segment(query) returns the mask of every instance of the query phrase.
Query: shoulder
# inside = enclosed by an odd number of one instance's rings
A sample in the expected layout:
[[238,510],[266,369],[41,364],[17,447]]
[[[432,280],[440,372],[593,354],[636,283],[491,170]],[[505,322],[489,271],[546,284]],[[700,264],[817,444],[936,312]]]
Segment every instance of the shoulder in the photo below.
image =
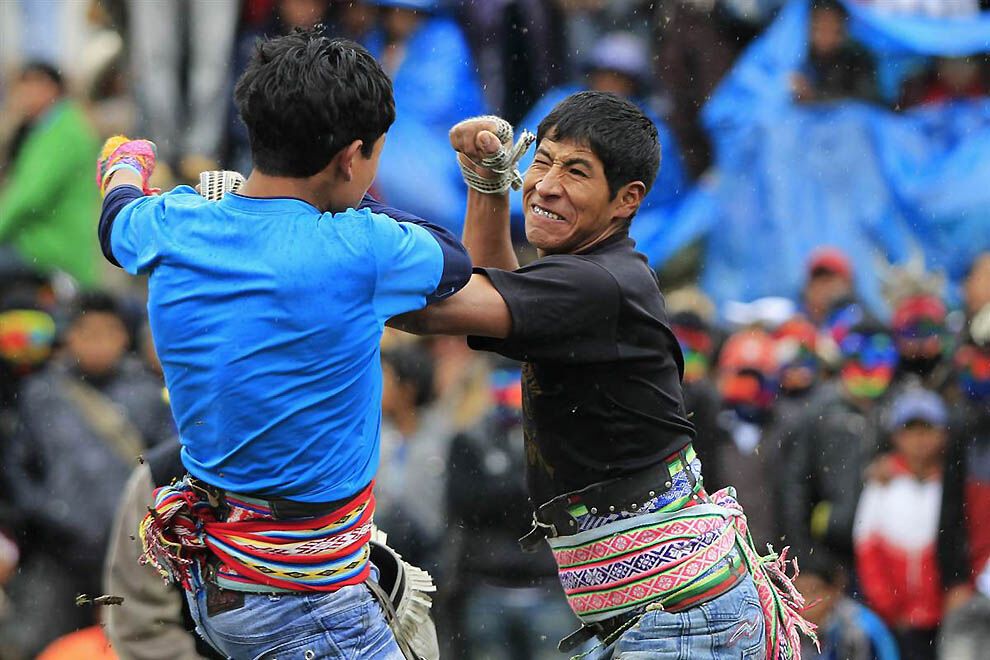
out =
[[525,274],[558,275],[563,278],[563,282],[576,285],[581,284],[591,284],[598,287],[613,288],[617,289],[617,280],[608,269],[596,260],[582,255],[548,255],[530,263],[513,272]]
[[169,206],[195,207],[200,207],[215,204],[201,195],[193,188],[187,185],[180,185],[169,191],[156,196]]

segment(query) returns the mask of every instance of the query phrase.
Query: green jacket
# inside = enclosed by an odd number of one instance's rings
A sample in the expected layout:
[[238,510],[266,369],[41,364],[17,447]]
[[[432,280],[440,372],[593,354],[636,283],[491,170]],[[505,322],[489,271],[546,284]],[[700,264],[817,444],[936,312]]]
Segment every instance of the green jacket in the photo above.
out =
[[96,230],[100,209],[99,193],[95,181],[95,162],[99,149],[99,143],[81,108],[72,102],[62,101],[50,109],[31,130],[11,168],[8,179],[0,192],[0,243],[12,245],[26,261],[44,272],[59,269],[68,272],[84,287],[94,286],[99,278],[99,250]]

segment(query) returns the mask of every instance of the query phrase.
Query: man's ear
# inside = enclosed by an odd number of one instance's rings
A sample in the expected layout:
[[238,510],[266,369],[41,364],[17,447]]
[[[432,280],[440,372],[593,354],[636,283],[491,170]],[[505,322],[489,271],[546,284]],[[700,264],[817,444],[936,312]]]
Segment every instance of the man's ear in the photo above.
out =
[[640,181],[633,181],[623,186],[617,193],[613,202],[613,217],[625,220],[631,219],[638,210],[642,202],[646,195],[646,187],[644,183]]
[[355,140],[340,151],[336,157],[337,163],[337,171],[343,181],[348,182],[353,178],[353,167],[355,158],[363,157],[360,151],[363,145],[363,140]]

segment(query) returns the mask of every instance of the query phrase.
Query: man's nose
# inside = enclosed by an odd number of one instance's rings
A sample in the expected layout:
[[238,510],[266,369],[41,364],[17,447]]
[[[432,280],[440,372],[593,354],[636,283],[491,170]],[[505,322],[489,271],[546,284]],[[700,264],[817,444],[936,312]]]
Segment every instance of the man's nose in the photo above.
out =
[[562,190],[560,175],[560,169],[556,166],[552,166],[536,184],[536,191],[542,196],[547,197],[560,195]]

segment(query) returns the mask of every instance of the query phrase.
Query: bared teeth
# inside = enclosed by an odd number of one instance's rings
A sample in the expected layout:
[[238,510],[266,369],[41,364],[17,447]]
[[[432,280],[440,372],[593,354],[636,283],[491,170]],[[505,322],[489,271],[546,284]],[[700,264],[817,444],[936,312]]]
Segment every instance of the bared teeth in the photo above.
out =
[[545,217],[556,220],[563,220],[563,217],[549,210],[534,204],[532,207],[534,212]]

